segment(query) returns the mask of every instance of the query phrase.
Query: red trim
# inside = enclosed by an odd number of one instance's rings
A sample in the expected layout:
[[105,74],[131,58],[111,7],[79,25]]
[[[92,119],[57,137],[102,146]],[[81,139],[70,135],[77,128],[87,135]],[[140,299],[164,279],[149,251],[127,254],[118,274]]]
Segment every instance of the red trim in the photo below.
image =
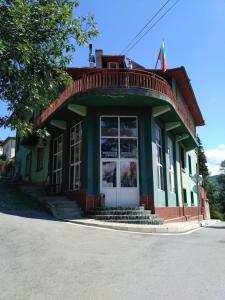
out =
[[198,216],[200,216],[200,218],[203,218],[201,208],[197,207],[155,207],[155,213],[161,217],[166,220],[169,220],[173,222],[180,221],[184,221],[189,220],[198,219]]
[[70,99],[73,95],[84,92],[91,89],[106,88],[142,88],[156,91],[158,93],[166,96],[170,98],[175,109],[180,116],[183,121],[187,126],[195,138],[195,126],[191,120],[191,116],[189,112],[181,103],[176,97],[171,88],[165,79],[150,72],[136,70],[114,69],[99,69],[83,75],[75,80],[70,88],[65,89],[57,99],[45,110],[40,115],[35,122],[35,126],[39,126],[49,118],[50,118],[53,113],[60,108],[60,106]]
[[151,210],[152,213],[155,213],[154,201],[154,197],[149,195],[141,195],[140,198],[140,204],[143,205],[144,205],[145,209]]
[[174,78],[178,87],[182,94],[185,102],[186,102],[189,110],[193,116],[193,117],[197,126],[201,126],[205,125],[205,122],[202,115],[199,107],[193,90],[191,85],[190,80],[184,67],[182,65],[181,67],[172,69],[167,69],[166,73],[161,70],[159,70],[149,69],[150,72],[153,72],[161,76],[166,79],[169,79]]

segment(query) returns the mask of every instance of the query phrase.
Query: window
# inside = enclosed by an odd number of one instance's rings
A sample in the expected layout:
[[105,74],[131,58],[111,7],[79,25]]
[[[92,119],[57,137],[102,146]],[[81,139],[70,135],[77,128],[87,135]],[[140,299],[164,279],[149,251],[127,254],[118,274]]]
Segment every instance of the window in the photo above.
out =
[[62,162],[63,144],[63,136],[61,135],[54,139],[53,140],[53,168],[52,177],[53,191],[57,193],[61,191],[62,177]]
[[118,69],[119,68],[119,64],[116,62],[108,62],[108,68],[111,69]]
[[188,161],[189,171],[189,175],[192,175],[192,170],[191,157],[192,156],[188,155]]
[[163,160],[162,143],[162,129],[158,126],[156,124],[156,146],[157,164],[157,179],[158,189],[164,190],[164,186],[163,169]]
[[188,205],[187,200],[187,194],[186,189],[183,189],[183,198],[184,206],[187,206]]
[[26,161],[25,172],[25,176],[30,176],[31,170],[32,156],[32,154],[30,153],[26,155]]
[[185,159],[185,151],[183,147],[181,145],[180,150],[180,159],[181,167],[184,171],[185,169],[185,164],[186,166]]
[[138,177],[137,173],[138,167],[137,163],[138,153],[138,122],[137,117],[133,116],[102,116],[100,120],[101,134],[101,146],[101,164],[102,180],[101,184],[102,188],[110,188],[114,187],[125,188],[137,188],[138,184]]
[[174,154],[173,141],[168,136],[168,149],[169,165],[169,188],[170,192],[175,192],[175,188],[174,171]]
[[192,190],[191,193],[191,205],[194,206],[194,194]]
[[70,190],[76,190],[80,189],[81,183],[80,177],[81,161],[82,141],[82,124],[80,121],[79,123],[72,127],[70,131]]
[[20,138],[17,134],[16,139],[16,151],[19,151],[20,147]]
[[37,171],[42,170],[44,166],[44,148],[37,148]]

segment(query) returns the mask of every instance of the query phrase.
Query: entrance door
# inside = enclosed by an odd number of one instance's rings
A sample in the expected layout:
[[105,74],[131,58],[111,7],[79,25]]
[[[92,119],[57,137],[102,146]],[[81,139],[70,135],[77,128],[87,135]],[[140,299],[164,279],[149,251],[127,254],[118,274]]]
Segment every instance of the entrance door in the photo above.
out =
[[100,187],[101,193],[105,194],[105,202],[106,206],[135,206],[139,204],[138,159],[138,130],[137,117],[102,116],[100,121],[101,123],[101,144]]

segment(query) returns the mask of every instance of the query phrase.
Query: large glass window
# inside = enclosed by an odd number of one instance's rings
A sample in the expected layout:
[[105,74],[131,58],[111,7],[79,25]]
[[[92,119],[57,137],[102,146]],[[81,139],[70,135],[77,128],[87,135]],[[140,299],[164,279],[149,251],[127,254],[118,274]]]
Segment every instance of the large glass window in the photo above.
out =
[[44,167],[44,148],[37,148],[37,171],[42,170]]
[[169,188],[170,192],[175,192],[175,188],[174,171],[174,152],[173,141],[168,136],[168,150],[169,166],[169,170],[168,168],[169,174]]
[[117,178],[116,163],[117,162],[103,162],[102,169],[102,186],[105,187],[116,187]]
[[137,121],[137,117],[123,117],[105,116],[101,118],[101,161],[102,183],[102,188],[123,187],[121,188],[130,187],[137,187],[137,169],[138,147],[138,142]]
[[164,185],[163,168],[163,155],[162,134],[162,130],[157,124],[156,126],[156,146],[157,164],[157,181],[158,189],[164,190]]
[[121,162],[120,165],[120,173],[121,187],[137,187],[137,171],[136,162]]
[[181,167],[184,171],[185,170],[186,164],[186,159],[185,158],[186,154],[184,149],[181,145],[180,148],[180,161]]
[[80,122],[71,128],[70,133],[70,190],[76,190],[80,189],[81,183],[80,177],[81,161],[82,141],[82,123]]
[[53,191],[57,193],[61,191],[62,177],[62,161],[63,143],[63,139],[62,135],[61,135],[54,139],[53,140],[53,168],[52,177]]

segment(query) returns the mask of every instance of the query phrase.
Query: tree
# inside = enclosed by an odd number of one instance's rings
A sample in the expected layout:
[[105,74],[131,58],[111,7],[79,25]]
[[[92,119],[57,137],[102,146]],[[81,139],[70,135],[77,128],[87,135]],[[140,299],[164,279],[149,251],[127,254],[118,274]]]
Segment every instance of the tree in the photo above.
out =
[[205,179],[209,176],[209,172],[206,162],[207,164],[207,159],[205,155],[201,140],[199,139],[201,138],[197,137],[198,145],[199,143],[198,150],[198,157],[199,171],[199,175],[200,173],[203,177],[203,181],[205,181]]
[[222,206],[219,200],[219,192],[216,184],[214,184],[211,180],[209,176],[209,171],[207,165],[207,159],[205,155],[202,143],[199,137],[197,137],[198,145],[199,143],[198,151],[198,155],[199,173],[202,175],[203,179],[203,185],[205,189],[209,203],[210,211],[211,218],[219,219],[223,219],[223,215]]
[[0,118],[0,126],[9,126],[13,129],[17,129],[21,135],[31,133],[33,129],[31,124],[24,118],[28,114],[32,115],[35,109],[42,109],[49,105],[57,96],[58,92],[70,84],[71,80],[65,69],[72,59],[72,54],[77,46],[83,45],[87,44],[90,39],[98,34],[94,21],[93,16],[89,15],[84,17],[75,17],[74,12],[79,4],[77,0],[0,0],[0,101],[4,101],[8,107],[9,115]]
[[222,207],[223,217],[225,220],[225,161],[224,159],[221,163],[220,168],[220,174],[217,178],[217,180],[219,187],[219,194],[218,198],[220,203]]

